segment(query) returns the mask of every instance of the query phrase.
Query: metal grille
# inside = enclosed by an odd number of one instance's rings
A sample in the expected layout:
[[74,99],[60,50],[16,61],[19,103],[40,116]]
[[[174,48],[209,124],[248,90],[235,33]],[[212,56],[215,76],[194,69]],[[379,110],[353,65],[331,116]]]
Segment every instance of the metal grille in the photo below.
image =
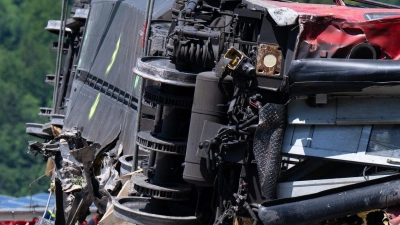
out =
[[124,104],[137,111],[137,107],[138,99],[134,97],[134,96],[115,86],[97,77],[90,74],[89,74],[86,79],[85,81],[85,85],[87,85],[94,89],[99,91],[104,94]]

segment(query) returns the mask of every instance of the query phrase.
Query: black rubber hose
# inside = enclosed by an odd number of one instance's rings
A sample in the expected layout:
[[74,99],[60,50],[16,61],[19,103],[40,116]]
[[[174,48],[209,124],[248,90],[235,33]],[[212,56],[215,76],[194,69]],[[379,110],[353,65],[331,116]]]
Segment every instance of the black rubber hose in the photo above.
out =
[[381,209],[400,204],[400,174],[355,184],[320,192],[315,194],[291,198],[281,199],[262,203],[258,211],[258,215],[261,221],[265,225],[277,225],[294,224],[298,225],[307,224],[313,224],[319,221],[327,220],[354,214],[375,209]]
[[279,175],[281,163],[281,150],[286,120],[286,109],[285,105],[268,103],[259,110],[259,124],[256,129],[253,145],[253,150],[256,162],[257,162],[257,168],[260,180],[261,194],[268,200],[275,198],[275,193],[276,185]]
[[399,84],[400,82],[400,62],[397,60],[385,60],[363,59],[309,59],[293,60],[288,73],[290,87],[289,91],[291,95],[305,95],[323,93],[346,92],[351,92],[360,91],[366,87]]
[[400,62],[396,60],[351,59],[304,59],[300,60],[293,60],[289,72],[289,83],[300,82],[344,82],[348,81],[357,82],[377,82],[400,81]]

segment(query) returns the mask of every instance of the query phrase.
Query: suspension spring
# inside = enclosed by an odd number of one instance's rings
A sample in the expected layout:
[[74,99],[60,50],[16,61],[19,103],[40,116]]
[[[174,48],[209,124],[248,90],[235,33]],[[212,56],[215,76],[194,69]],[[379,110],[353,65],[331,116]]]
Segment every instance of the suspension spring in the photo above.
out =
[[199,64],[203,64],[210,61],[211,60],[211,55],[208,48],[208,43],[207,41],[205,45],[201,45],[198,43],[190,43],[186,45],[181,45],[177,56],[179,60],[179,61],[187,63]]

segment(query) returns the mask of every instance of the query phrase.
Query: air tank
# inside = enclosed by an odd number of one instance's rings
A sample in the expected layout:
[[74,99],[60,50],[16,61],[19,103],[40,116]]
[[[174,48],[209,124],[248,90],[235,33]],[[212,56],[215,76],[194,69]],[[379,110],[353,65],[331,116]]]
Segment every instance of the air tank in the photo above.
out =
[[[185,166],[183,175],[183,179],[187,182],[199,186],[212,186],[215,178],[215,174],[208,171],[206,167],[206,160],[198,154],[199,146],[199,142],[202,141],[201,138],[204,122],[208,121],[217,123],[226,124],[227,116],[226,117],[227,107],[226,96],[219,90],[218,85],[219,78],[215,74],[213,71],[199,73],[196,79],[196,81],[194,97],[192,109],[186,155],[185,158]],[[222,81],[222,87],[228,91],[233,89],[232,81],[230,77]]]

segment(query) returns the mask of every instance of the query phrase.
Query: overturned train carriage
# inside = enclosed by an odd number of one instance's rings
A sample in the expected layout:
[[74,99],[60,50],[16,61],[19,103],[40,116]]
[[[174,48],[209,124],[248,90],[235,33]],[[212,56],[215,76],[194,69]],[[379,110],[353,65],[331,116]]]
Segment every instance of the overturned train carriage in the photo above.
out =
[[76,0],[72,6],[71,15],[67,16],[67,1],[64,1],[60,21],[50,21],[45,29],[58,35],[60,40],[54,45],[58,53],[55,75],[46,75],[46,82],[54,86],[53,108],[41,108],[40,115],[50,118],[47,124],[27,123],[27,133],[42,138],[44,142],[30,142],[30,153],[40,153],[54,166],[53,177],[56,200],[56,225],[83,223],[92,204],[102,216],[101,224],[366,224],[398,224],[400,220],[399,198],[400,132],[398,113],[400,109],[400,45],[397,40],[400,21],[400,7],[370,0],[357,0],[352,4],[338,0],[329,5],[308,4],[264,0],[222,1],[213,0],[163,1]]

